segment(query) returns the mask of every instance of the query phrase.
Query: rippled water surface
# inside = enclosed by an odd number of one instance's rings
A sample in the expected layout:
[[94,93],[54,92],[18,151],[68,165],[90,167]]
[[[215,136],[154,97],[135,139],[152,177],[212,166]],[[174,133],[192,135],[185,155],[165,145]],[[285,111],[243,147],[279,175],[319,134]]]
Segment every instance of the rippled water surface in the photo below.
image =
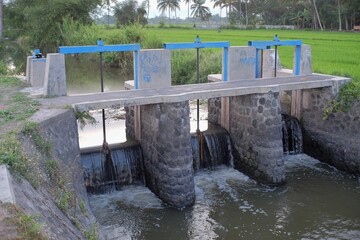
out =
[[287,156],[286,166],[287,172],[287,184],[279,187],[270,187],[258,184],[254,181],[236,170],[223,166],[215,170],[198,172],[195,177],[196,193],[196,202],[193,207],[182,210],[176,210],[165,205],[151,192],[147,188],[140,186],[129,186],[120,191],[104,195],[91,196],[90,199],[94,212],[108,239],[232,239],[360,239],[360,178],[345,174],[331,167],[305,155]]

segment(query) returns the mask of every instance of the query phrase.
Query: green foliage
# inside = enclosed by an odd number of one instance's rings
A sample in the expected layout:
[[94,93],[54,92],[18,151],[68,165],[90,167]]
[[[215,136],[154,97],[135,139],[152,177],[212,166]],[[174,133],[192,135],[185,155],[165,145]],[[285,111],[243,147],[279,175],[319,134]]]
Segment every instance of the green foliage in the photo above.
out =
[[15,77],[1,76],[0,79],[0,85],[2,88],[9,87],[19,87],[23,86],[23,84],[20,79]]
[[117,28],[120,28],[121,26],[130,25],[136,23],[143,25],[147,24],[146,13],[144,6],[138,6],[137,1],[133,0],[126,0],[116,5],[114,9],[115,10],[116,24]]
[[6,22],[7,32],[11,32],[14,39],[22,38],[25,44],[32,48],[40,48],[43,53],[51,52],[55,52],[58,46],[63,43],[60,32],[64,19],[73,19],[73,20],[84,24],[88,24],[92,22],[90,13],[94,11],[101,2],[101,0],[90,0],[86,1],[78,0],[53,0],[49,1],[37,0],[30,1],[26,0],[18,0],[16,1],[11,1],[6,8]]
[[[36,100],[30,99],[23,93],[19,92],[14,93],[10,94],[10,99],[8,98],[2,103],[5,105],[0,108],[0,126],[8,123],[12,121],[20,121],[25,119],[33,115],[38,109],[39,104]],[[20,84],[16,81],[11,81],[15,78],[2,78],[0,85],[11,86],[16,85]],[[0,94],[2,91],[0,89]],[[1,94],[0,99],[1,101]]]
[[341,111],[345,112],[349,111],[353,102],[359,100],[360,98],[360,81],[355,79],[353,81],[342,86],[341,90],[340,88],[340,93],[335,100],[332,100],[329,104],[329,106],[324,109],[323,114],[323,119],[327,119],[332,113],[340,112]]
[[27,136],[31,138],[33,141],[38,150],[45,154],[48,158],[50,156],[51,152],[51,144],[41,136],[40,129],[40,127],[38,123],[26,121],[24,126],[22,130],[22,133]]
[[57,204],[59,208],[63,211],[66,211],[72,207],[72,201],[74,198],[73,192],[64,190],[65,191],[59,191],[58,193],[57,200]]
[[20,238],[26,240],[31,240],[35,239],[39,240],[43,240],[47,239],[42,233],[42,231],[43,225],[42,225],[38,223],[39,219],[39,216],[30,215],[26,214],[19,208],[13,205],[7,204],[1,204],[3,208],[5,208],[9,215],[4,220],[5,223],[8,223],[12,225],[15,225]]
[[89,231],[85,231],[84,233],[85,237],[89,240],[97,240],[97,225],[94,223],[92,226],[91,230]]
[[0,60],[0,75],[6,75],[8,71],[6,63],[3,62],[5,61]]
[[33,187],[37,188],[40,183],[40,176],[39,172],[38,163],[34,160],[29,159],[26,155],[23,154],[16,132],[11,132],[6,134],[0,140],[0,164],[6,164],[15,172],[21,175],[31,183]]
[[56,183],[61,181],[60,179],[60,175],[58,162],[52,159],[50,159],[46,161],[44,165],[45,165],[45,169],[51,181],[56,182]]
[[[198,82],[197,80],[196,65],[196,50],[180,50],[178,51],[173,51],[171,65],[172,63],[172,83],[175,85],[193,84]],[[207,75],[221,72],[221,51],[207,49],[200,51],[200,61],[199,66],[200,72],[200,78],[199,83],[203,83],[207,82]]]
[[82,129],[88,124],[96,124],[96,121],[94,117],[89,113],[91,112],[83,111],[78,111],[78,109],[75,113],[77,119],[80,125],[81,130]]
[[79,203],[79,207],[81,212],[85,215],[87,215],[86,209],[85,206],[85,202],[82,200],[80,200]]

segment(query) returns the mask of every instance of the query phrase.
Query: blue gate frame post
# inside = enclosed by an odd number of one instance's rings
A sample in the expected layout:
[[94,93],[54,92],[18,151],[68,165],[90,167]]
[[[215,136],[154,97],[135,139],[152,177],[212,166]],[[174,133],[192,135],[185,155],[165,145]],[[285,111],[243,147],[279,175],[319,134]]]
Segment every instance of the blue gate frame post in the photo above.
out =
[[262,50],[267,49],[271,49],[272,46],[277,46],[275,47],[282,46],[294,46],[296,47],[295,58],[295,75],[300,75],[300,64],[301,52],[302,40],[286,40],[282,41],[280,40],[276,37],[273,41],[250,41],[248,42],[248,46],[252,46],[256,48],[256,78],[259,78],[259,65],[258,67],[259,51]]

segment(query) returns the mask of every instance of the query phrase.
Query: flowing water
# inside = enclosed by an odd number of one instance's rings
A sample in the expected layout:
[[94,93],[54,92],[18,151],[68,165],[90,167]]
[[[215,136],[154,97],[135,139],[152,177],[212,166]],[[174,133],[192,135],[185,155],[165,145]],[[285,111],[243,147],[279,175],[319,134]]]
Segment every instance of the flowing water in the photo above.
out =
[[215,169],[198,171],[195,176],[196,194],[196,202],[193,207],[181,210],[171,208],[162,203],[156,196],[143,186],[127,186],[120,191],[116,191],[109,194],[90,196],[90,202],[94,212],[108,239],[212,239],[360,239],[360,178],[343,173],[304,154],[286,156],[287,184],[277,187],[271,187],[259,184],[238,171],[226,166],[220,166]]

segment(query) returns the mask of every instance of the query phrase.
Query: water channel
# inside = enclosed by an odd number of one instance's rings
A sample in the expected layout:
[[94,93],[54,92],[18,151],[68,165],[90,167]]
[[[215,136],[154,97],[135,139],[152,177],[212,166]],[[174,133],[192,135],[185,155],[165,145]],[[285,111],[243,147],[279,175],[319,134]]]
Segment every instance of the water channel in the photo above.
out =
[[99,223],[103,226],[108,239],[142,239],[146,240],[175,239],[350,239],[360,239],[360,182],[359,178],[345,174],[306,155],[289,155],[286,160],[287,180],[286,185],[278,187],[270,187],[259,184],[238,171],[228,167],[223,166],[211,171],[204,170],[197,173],[195,177],[196,193],[196,202],[193,207],[182,210],[177,210],[166,206],[151,192],[143,186],[129,186],[109,194],[90,196],[90,202]]
[[[286,168],[287,182],[284,186],[272,187],[259,184],[242,173],[227,166],[220,166],[211,170],[201,170],[195,174],[196,200],[194,207],[180,210],[168,207],[163,203],[150,191],[146,187],[134,185],[123,187],[122,190],[100,195],[90,195],[90,203],[107,239],[142,239],[146,240],[175,239],[295,239],[360,239],[360,178],[339,171],[304,154],[286,156]],[[99,90],[99,74],[95,62],[93,67],[80,68],[80,64],[72,63],[73,70],[68,70],[68,91],[72,93],[81,93]],[[86,126],[84,130],[80,130],[80,144],[88,139],[95,140],[84,145],[93,144],[98,145],[102,143],[101,132],[101,124],[93,126]],[[107,69],[105,76],[105,84],[107,90],[116,90],[123,89],[124,76],[115,69]],[[121,120],[107,119],[108,135],[113,136],[114,141],[124,141],[124,132]],[[94,133],[94,127],[98,133],[89,137],[90,132]],[[77,74],[81,74],[83,80],[78,80]],[[69,73],[76,70],[80,73]]]

